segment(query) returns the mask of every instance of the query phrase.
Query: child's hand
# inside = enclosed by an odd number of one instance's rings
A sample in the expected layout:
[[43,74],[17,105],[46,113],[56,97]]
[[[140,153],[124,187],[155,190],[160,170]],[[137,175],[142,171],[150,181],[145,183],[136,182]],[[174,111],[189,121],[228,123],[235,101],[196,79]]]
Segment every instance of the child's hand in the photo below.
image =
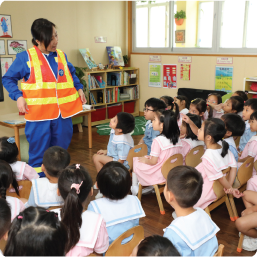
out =
[[225,193],[228,194],[232,194],[233,190],[232,186],[231,188],[228,189],[224,188]]
[[223,110],[224,104],[222,103],[220,104],[211,106],[217,111],[220,111],[222,108]]
[[180,139],[182,139],[186,137],[186,134],[182,134],[184,135],[180,135]]
[[235,198],[239,198],[243,196],[243,192],[242,194],[238,189],[233,189],[232,193]]
[[107,150],[100,150],[96,153],[99,155],[107,155]]
[[238,152],[238,156],[241,157],[242,153],[243,152]]
[[180,114],[181,116],[183,121],[184,121],[189,124],[193,123],[192,122],[192,120],[186,115],[182,113]]
[[144,163],[146,163],[149,158],[143,157],[138,157],[139,162]]

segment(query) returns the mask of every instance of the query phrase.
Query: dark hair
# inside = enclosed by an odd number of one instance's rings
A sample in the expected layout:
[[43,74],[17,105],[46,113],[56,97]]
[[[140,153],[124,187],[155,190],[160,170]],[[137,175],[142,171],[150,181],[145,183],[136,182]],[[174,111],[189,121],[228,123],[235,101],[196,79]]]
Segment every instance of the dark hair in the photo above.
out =
[[251,98],[253,99],[249,99],[245,102],[244,106],[250,106],[250,107],[253,111],[257,111],[257,99],[255,98]]
[[39,46],[38,45],[36,41],[37,40],[43,43],[44,43],[45,48],[46,50],[52,40],[53,31],[53,27],[56,27],[56,25],[48,20],[43,18],[39,18],[34,21],[31,27],[32,41],[33,45]]
[[2,160],[0,160],[0,194],[2,199],[6,199],[6,192],[9,188],[11,184],[15,190],[16,194],[19,195],[19,189],[15,174],[12,169],[10,165],[6,162]]
[[[82,166],[77,167],[77,165],[73,164],[64,169],[60,176],[58,180],[58,188],[62,197],[64,200],[64,204],[61,210],[61,218],[67,229],[68,235],[68,241],[66,245],[66,252],[72,249],[78,242],[80,238],[80,233],[79,229],[82,224],[82,217],[81,217],[83,210],[83,203],[87,198],[89,194],[93,184],[92,179],[89,174],[87,170]],[[80,191],[78,195],[75,188],[70,189],[72,184],[80,184]]]
[[157,98],[152,98],[148,99],[145,103],[145,107],[148,106],[148,107],[152,107],[154,111],[161,110],[159,109],[164,109],[166,108],[166,104],[161,100]]
[[194,104],[199,113],[203,113],[201,112],[205,113],[207,109],[207,107],[208,105],[210,109],[209,113],[209,116],[207,117],[212,118],[213,114],[213,110],[212,106],[207,104],[205,100],[201,98],[197,98],[191,101],[191,103],[193,106]]
[[163,135],[170,140],[175,146],[178,141],[180,136],[180,131],[177,122],[177,117],[178,117],[174,111],[168,110],[158,110],[160,111],[156,112],[158,117],[159,117],[160,122],[163,123],[163,130],[161,134],[159,135]]
[[60,174],[61,171],[69,165],[70,161],[70,155],[67,150],[61,147],[57,146],[52,146],[45,151],[43,157],[43,164],[45,167],[46,171],[50,176],[58,178]]
[[8,203],[5,199],[1,199],[0,197],[0,239],[4,236],[9,229],[11,224],[11,211],[10,207]]
[[221,156],[224,157],[225,157],[228,152],[228,150],[229,146],[227,142],[223,140],[223,138],[226,133],[225,123],[220,119],[216,118],[210,118],[205,121],[204,122],[204,136],[205,138],[208,134],[209,135],[213,138],[214,143],[216,143],[220,141],[222,141],[222,151]]
[[[198,136],[194,134],[189,124],[184,121],[182,121],[182,123],[185,127],[186,126],[187,133],[186,138],[189,138],[193,140],[198,140],[197,137]],[[201,119],[199,115],[198,115],[187,113],[186,115],[192,120],[195,125],[199,128],[201,127]]]
[[173,98],[169,96],[164,96],[160,97],[160,99],[164,99],[164,101],[166,105],[166,107],[171,106],[171,109],[169,109],[174,111],[174,106],[176,107],[175,110],[175,112],[178,120],[180,117],[179,108],[177,104],[175,103]]
[[[8,235],[8,239],[6,247],[4,253],[5,256],[65,256],[65,247],[67,240],[67,233],[64,225],[59,220],[57,214],[53,212],[49,212],[45,209],[41,207],[29,207],[19,214],[13,221]],[[17,218],[21,216],[23,218]]]
[[[225,124],[226,130],[232,132],[232,136],[242,136],[245,130],[245,123],[241,117],[237,114],[232,113],[228,113],[221,116],[221,118],[224,122]],[[256,113],[257,115],[257,112]]]
[[242,97],[238,96],[233,96],[228,99],[231,101],[232,106],[232,110],[236,110],[236,113],[243,111],[244,103],[244,101]]
[[252,113],[250,117],[250,120],[257,120],[257,111],[256,111]]
[[242,98],[243,98],[244,101],[247,101],[248,99],[246,92],[238,90],[239,91],[235,91],[234,94],[236,94]]
[[98,187],[100,191],[105,197],[110,199],[113,200],[118,200],[122,199],[127,196],[130,190],[131,186],[131,179],[130,174],[127,168],[122,164],[116,161],[113,161],[106,163],[102,168],[97,175],[96,179]]
[[217,103],[218,104],[222,103],[222,98],[220,94],[216,93],[210,93],[208,96],[208,97],[214,95],[212,96],[216,96],[217,100],[218,100]]
[[181,256],[173,244],[168,238],[157,235],[152,235],[142,240],[138,246],[137,256]]
[[14,143],[10,143],[6,140],[8,140],[8,137],[4,137],[0,138],[0,160],[3,160],[11,164],[17,161],[17,157],[19,153],[18,147],[17,146],[15,142]]
[[181,101],[185,101],[185,106],[188,110],[189,108],[190,103],[187,97],[183,95],[180,95],[176,96],[177,99]]
[[123,134],[131,133],[134,130],[135,126],[135,119],[133,115],[129,113],[124,112],[120,112],[117,114],[117,118],[118,122],[116,127],[117,129],[121,129]]
[[197,203],[201,196],[202,192],[203,183],[203,179],[201,173],[197,171],[194,167],[184,165],[180,165],[170,170],[170,171],[167,177],[167,189],[173,193],[179,206],[182,208],[187,208],[192,207]]

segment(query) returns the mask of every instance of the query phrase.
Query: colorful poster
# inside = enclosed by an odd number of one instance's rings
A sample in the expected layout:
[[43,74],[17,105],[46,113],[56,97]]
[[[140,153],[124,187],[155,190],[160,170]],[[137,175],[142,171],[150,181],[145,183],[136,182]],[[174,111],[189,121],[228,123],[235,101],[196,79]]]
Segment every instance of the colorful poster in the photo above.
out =
[[10,67],[12,63],[13,59],[12,57],[1,57],[1,64],[2,76],[4,76],[6,72],[7,72]]
[[9,15],[4,15],[0,14],[0,27],[1,25],[0,33],[0,37],[3,38],[12,38],[12,31],[11,16]]
[[191,64],[181,64],[180,71],[180,78],[181,80],[190,81],[190,80]]
[[175,64],[164,64],[163,67],[163,86],[164,88],[175,89],[177,88],[177,65]]
[[221,67],[222,66],[216,66],[215,75],[215,90],[223,91],[229,93],[233,92],[232,91],[232,87],[233,71],[233,67],[229,67],[225,66]]
[[159,63],[149,63],[149,87],[161,87],[161,64]]

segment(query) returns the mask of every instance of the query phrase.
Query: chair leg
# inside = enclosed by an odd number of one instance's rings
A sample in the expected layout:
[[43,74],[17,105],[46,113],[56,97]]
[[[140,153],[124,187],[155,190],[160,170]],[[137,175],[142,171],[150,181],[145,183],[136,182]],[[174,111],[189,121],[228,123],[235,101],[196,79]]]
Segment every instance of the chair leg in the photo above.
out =
[[165,212],[161,198],[159,190],[158,185],[153,185],[155,190],[156,195],[160,210],[160,212],[163,216],[165,213]]
[[233,217],[234,221],[238,219],[239,218],[236,207],[234,202],[234,198],[233,195],[229,194],[228,198],[231,206],[232,208],[232,209],[234,216]]
[[234,215],[235,216],[232,208],[231,207],[231,202],[229,200],[228,196],[226,195],[225,199],[226,207],[227,207],[230,218],[231,221],[235,221]]
[[242,251],[242,245],[244,237],[244,235],[241,231],[241,233],[238,245],[237,250],[237,252],[241,253]]
[[211,216],[208,206],[205,208],[205,212],[211,217]]
[[142,192],[142,186],[139,182],[139,189],[138,194],[138,198],[141,202]]

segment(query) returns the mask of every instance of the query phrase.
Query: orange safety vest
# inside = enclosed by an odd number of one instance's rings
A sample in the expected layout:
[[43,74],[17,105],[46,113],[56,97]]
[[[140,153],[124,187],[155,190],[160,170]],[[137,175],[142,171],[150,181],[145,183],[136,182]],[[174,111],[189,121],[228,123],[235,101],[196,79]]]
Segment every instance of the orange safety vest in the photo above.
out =
[[[57,80],[47,60],[36,46],[35,46],[27,51],[29,56],[30,66],[31,70],[29,79],[25,82],[24,77],[21,86],[24,98],[27,103],[29,109],[28,114],[25,114],[25,119],[31,121],[40,121],[57,119],[61,113],[62,118],[67,118],[75,115],[83,110],[81,100],[77,91],[74,86],[73,79],[70,73],[64,53],[60,50],[57,49],[58,71]],[[64,74],[61,76],[58,74]]]

